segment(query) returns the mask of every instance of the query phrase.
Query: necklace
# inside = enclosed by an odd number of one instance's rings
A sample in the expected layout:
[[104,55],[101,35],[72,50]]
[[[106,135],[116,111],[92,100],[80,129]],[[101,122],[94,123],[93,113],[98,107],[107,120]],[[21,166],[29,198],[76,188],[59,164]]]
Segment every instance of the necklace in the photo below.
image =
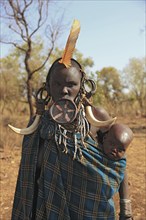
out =
[[61,147],[63,152],[67,154],[71,149],[73,152],[73,158],[74,160],[77,156],[77,154],[80,158],[82,157],[82,153],[81,148],[86,148],[86,145],[84,141],[85,138],[89,132],[89,124],[85,116],[84,108],[82,105],[78,113],[77,117],[73,122],[68,124],[62,125],[56,123],[55,134],[55,141],[58,147]]

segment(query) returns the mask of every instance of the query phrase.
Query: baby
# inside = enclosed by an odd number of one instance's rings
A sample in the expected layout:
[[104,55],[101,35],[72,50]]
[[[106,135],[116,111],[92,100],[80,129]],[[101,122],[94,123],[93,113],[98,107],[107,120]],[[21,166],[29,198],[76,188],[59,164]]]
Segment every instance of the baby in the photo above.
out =
[[[125,154],[125,152],[132,141],[133,139],[133,133],[131,129],[126,125],[124,124],[117,123],[111,126],[100,128],[95,127],[91,125],[90,130],[91,135],[94,139],[98,141],[99,146],[103,151],[104,154],[110,159],[114,160],[118,160],[122,158]],[[100,107],[93,107],[93,110],[92,108],[95,117],[99,120],[105,121],[110,119],[110,117],[106,110]]]
[[[99,129],[99,128],[91,126],[90,129],[91,134],[93,138],[97,140],[98,142],[99,147],[101,148],[103,152],[109,159],[110,160],[116,161],[121,159],[125,154],[125,152],[132,141],[133,139],[133,133],[131,129],[127,126],[123,124],[115,124],[111,126]],[[120,207],[119,220],[124,220],[126,219],[133,220],[132,213],[132,209],[130,196],[129,192],[128,177],[126,169],[125,171],[124,178],[120,185],[119,192],[120,203]],[[110,117],[106,111],[106,110],[100,107],[94,107],[93,110],[94,116],[99,119],[105,121],[103,120],[108,120]]]
[[[131,129],[127,126],[123,124],[115,124],[109,129],[108,133],[105,134],[103,138],[103,142],[101,147],[102,147],[104,154],[110,159],[114,160],[118,160],[122,158],[124,156],[127,149],[133,139],[133,133]],[[100,143],[99,144],[100,146]]]

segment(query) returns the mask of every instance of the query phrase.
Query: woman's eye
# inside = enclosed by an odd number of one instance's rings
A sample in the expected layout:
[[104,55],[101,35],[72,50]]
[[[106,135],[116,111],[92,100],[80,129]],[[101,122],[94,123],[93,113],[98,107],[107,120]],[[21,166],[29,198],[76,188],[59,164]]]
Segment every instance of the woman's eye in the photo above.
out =
[[67,86],[69,87],[72,87],[76,85],[77,84],[71,82],[70,84],[69,82]]

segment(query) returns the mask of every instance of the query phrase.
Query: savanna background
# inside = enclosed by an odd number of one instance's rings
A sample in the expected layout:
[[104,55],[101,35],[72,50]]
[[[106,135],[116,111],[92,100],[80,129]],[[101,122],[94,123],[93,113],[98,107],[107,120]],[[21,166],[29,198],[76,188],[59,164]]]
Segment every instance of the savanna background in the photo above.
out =
[[[37,90],[42,86],[51,63],[57,58],[61,56],[62,52],[56,45],[57,40],[68,25],[63,21],[63,16],[55,23],[49,22],[48,7],[51,1],[27,0],[16,1],[14,0],[1,1],[1,6],[3,10],[1,17],[7,28],[7,33],[1,39],[1,43],[12,45],[13,47],[8,54],[0,59],[1,63],[0,78],[1,83],[0,90],[0,127],[0,192],[0,220],[10,220],[14,194],[21,155],[21,145],[23,136],[13,133],[8,127],[8,123],[18,127],[26,127],[29,120],[35,113],[35,99]],[[127,124],[133,131],[134,135],[134,139],[129,148],[127,154],[127,167],[129,178],[129,186],[133,210],[133,215],[135,220],[146,220],[146,101],[146,71],[145,67],[146,61],[145,57],[131,57],[128,62],[122,70],[118,70],[113,66],[106,66],[101,69],[93,71],[94,61],[91,57],[84,57],[82,53],[76,49],[74,53],[74,58],[78,60],[82,65],[88,77],[94,79],[97,87],[97,91],[93,98],[94,105],[98,106],[102,106],[113,116],[117,116],[117,121]],[[35,24],[31,24],[31,20],[29,15],[30,9],[35,6],[37,15]],[[40,35],[40,29],[44,27],[46,40],[49,42],[47,49]],[[118,195],[114,197],[118,216],[119,210]]]

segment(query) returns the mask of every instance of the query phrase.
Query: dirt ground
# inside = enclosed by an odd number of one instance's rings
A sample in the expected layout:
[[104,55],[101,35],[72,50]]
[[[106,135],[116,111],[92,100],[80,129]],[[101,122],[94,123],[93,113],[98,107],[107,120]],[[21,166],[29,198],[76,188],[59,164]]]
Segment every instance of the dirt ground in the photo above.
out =
[[[128,119],[118,118],[119,122],[123,122],[129,125],[132,129],[134,133],[134,139],[127,152],[127,167],[129,178],[129,184],[131,196],[133,211],[134,220],[146,220],[146,118],[134,118]],[[10,220],[14,194],[19,165],[21,152],[21,148],[17,146],[10,147],[6,146],[6,147],[0,149],[0,163],[1,167],[0,168],[0,189],[1,193],[0,200],[0,220]],[[119,212],[118,195],[115,196],[115,201],[117,209],[117,213]],[[7,131],[10,132],[10,130]]]

